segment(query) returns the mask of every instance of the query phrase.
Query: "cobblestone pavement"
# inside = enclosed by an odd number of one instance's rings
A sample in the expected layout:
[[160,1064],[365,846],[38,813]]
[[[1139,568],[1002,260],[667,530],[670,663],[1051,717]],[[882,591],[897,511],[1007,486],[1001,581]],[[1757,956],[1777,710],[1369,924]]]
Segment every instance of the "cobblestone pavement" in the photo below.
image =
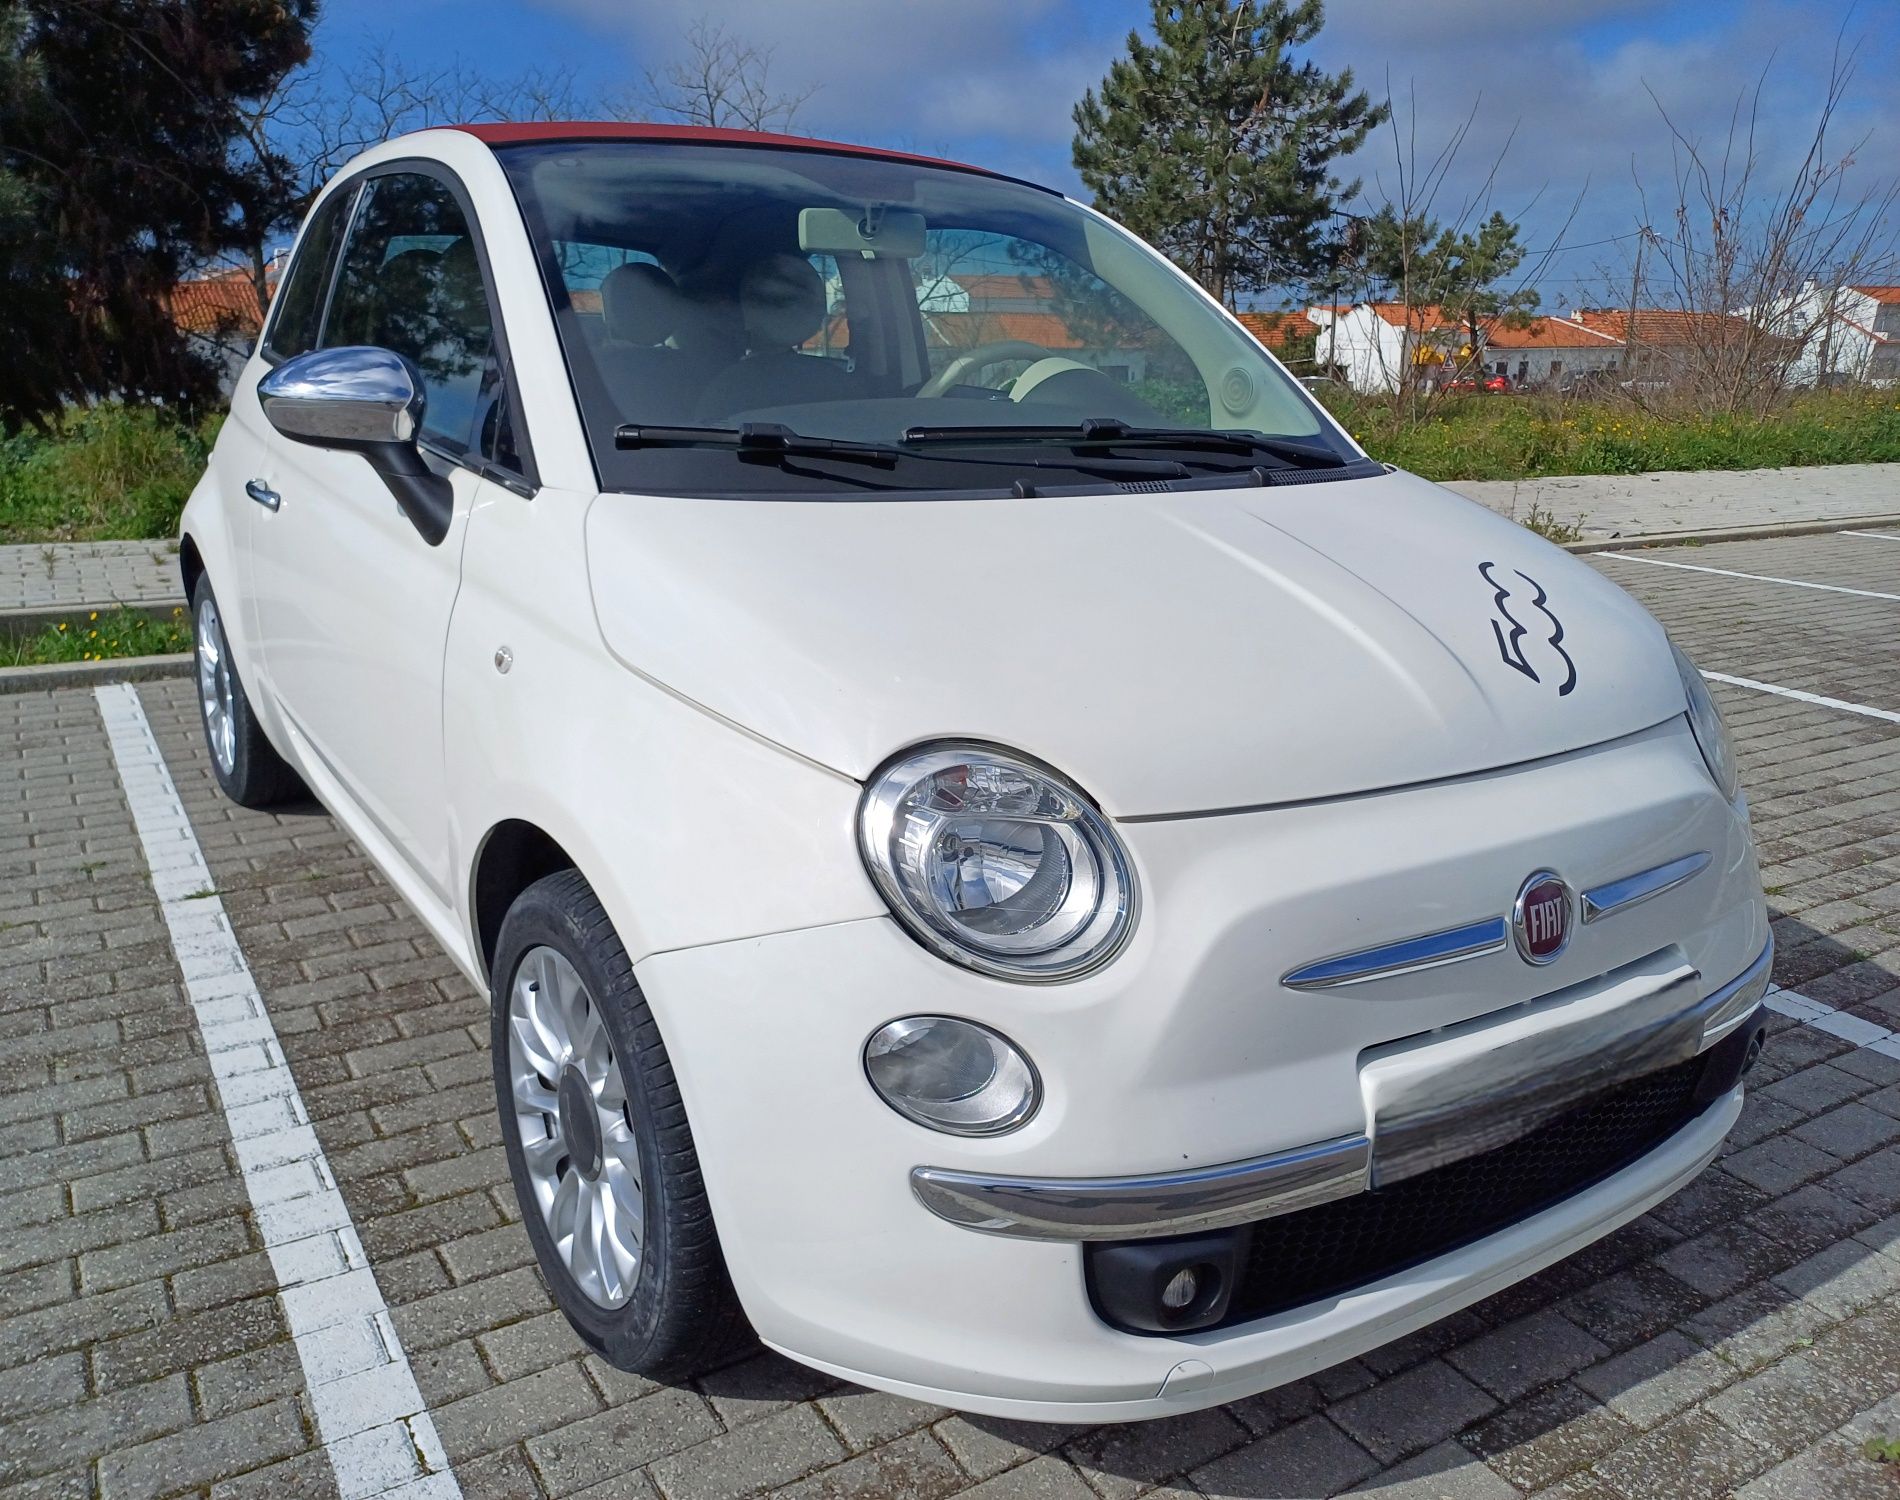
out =
[[[1218,1410],[1125,1428],[1063,1428],[969,1418],[854,1388],[761,1353],[684,1387],[656,1386],[585,1357],[540,1283],[507,1180],[487,1068],[485,1006],[354,845],[317,809],[246,813],[215,794],[186,684],[138,690],[462,1492],[474,1496],[713,1500],[771,1492],[811,1499],[1131,1500],[1137,1495],[1462,1497],[1900,1500],[1900,1466],[1874,1464],[1860,1445],[1900,1416],[1900,1047],[1881,1040],[1900,1024],[1900,724],[1756,690],[1716,688],[1738,738],[1778,922],[1777,980],[1811,1001],[1812,1025],[1782,1015],[1723,1159],[1681,1195],[1596,1246],[1432,1328],[1294,1385]],[[0,700],[0,1012],[0,1496],[329,1496],[337,1493],[280,1304],[91,694],[68,691]],[[1643,598],[1708,670],[1900,712],[1899,603],[1606,558],[1592,563]],[[1833,537],[1644,553],[1657,559],[1900,595],[1900,543]]]
[[176,545],[170,540],[79,543],[56,543],[0,546],[0,611],[91,606],[109,603],[168,603],[182,600]]
[[1563,522],[1581,521],[1587,539],[1900,514],[1900,464],[1862,464],[1733,471],[1656,472],[1632,475],[1558,476],[1519,481],[1459,481],[1448,487],[1500,513],[1521,518],[1538,506]]

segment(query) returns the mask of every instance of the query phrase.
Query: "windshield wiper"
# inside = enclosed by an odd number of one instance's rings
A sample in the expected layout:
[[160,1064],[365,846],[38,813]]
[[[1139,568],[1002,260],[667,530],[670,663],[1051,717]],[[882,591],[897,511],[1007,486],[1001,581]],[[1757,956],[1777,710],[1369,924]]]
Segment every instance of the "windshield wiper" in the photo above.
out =
[[907,446],[965,443],[1006,443],[1012,441],[1062,442],[1081,445],[1168,447],[1244,455],[1265,454],[1302,467],[1323,468],[1344,467],[1348,461],[1327,447],[1290,438],[1274,437],[1243,430],[1137,427],[1115,418],[1087,418],[1076,424],[917,426],[906,429],[902,439]]
[[737,427],[681,426],[626,424],[615,428],[615,448],[622,450],[661,447],[727,447],[742,455],[765,458],[822,456],[892,467],[903,455],[902,451],[889,446],[801,434],[783,424],[764,422],[741,422]]
[[1014,460],[954,454],[922,454],[909,449],[828,437],[803,435],[779,423],[747,422],[734,427],[678,426],[627,424],[615,429],[615,444],[618,449],[701,447],[728,447],[743,457],[781,462],[798,457],[830,458],[890,468],[903,457],[1014,469],[1059,469],[1089,473],[1109,478],[1172,479],[1189,477],[1189,471],[1176,463],[1158,460],[1079,457],[1061,460],[1041,459]]

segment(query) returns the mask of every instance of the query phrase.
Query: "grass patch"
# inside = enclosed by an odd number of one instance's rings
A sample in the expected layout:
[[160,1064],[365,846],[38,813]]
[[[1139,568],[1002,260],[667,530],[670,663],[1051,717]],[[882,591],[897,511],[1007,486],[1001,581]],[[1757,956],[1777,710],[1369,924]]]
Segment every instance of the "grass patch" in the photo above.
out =
[[194,425],[181,424],[160,409],[112,404],[69,412],[49,435],[27,431],[0,440],[0,544],[51,541],[134,540],[174,536],[184,503],[201,475],[223,416],[212,416]]
[[1343,389],[1324,392],[1326,403],[1373,457],[1435,480],[1510,480],[1552,475],[1631,474],[1663,470],[1718,470],[1900,461],[1900,391],[1839,391],[1804,393],[1767,415],[1649,411],[1629,402],[1582,403],[1537,396],[1451,396],[1409,412],[1389,398],[1361,397]]
[[38,633],[9,643],[0,643],[0,666],[23,666],[103,660],[185,652],[191,650],[191,630],[184,607],[175,608],[169,617],[155,618],[136,610],[121,608],[92,613],[85,621],[51,624]]

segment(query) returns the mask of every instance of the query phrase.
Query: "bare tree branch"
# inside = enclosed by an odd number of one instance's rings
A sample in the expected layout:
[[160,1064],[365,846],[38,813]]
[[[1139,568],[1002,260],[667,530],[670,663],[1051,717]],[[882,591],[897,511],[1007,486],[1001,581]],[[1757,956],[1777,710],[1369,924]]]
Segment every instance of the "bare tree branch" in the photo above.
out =
[[774,50],[741,40],[720,24],[703,17],[695,21],[685,34],[686,55],[657,69],[645,71],[643,87],[632,96],[608,101],[609,111],[631,118],[650,118],[710,127],[768,131],[789,129],[801,108],[818,92],[818,84],[799,90],[775,90],[770,79]]

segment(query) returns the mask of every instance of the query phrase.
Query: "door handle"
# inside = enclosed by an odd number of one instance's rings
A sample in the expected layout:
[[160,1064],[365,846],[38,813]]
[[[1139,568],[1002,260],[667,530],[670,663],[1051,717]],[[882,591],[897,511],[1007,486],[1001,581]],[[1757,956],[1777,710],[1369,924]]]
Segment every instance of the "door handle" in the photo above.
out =
[[245,483],[245,492],[253,500],[274,512],[281,507],[281,496],[259,479],[253,479]]

